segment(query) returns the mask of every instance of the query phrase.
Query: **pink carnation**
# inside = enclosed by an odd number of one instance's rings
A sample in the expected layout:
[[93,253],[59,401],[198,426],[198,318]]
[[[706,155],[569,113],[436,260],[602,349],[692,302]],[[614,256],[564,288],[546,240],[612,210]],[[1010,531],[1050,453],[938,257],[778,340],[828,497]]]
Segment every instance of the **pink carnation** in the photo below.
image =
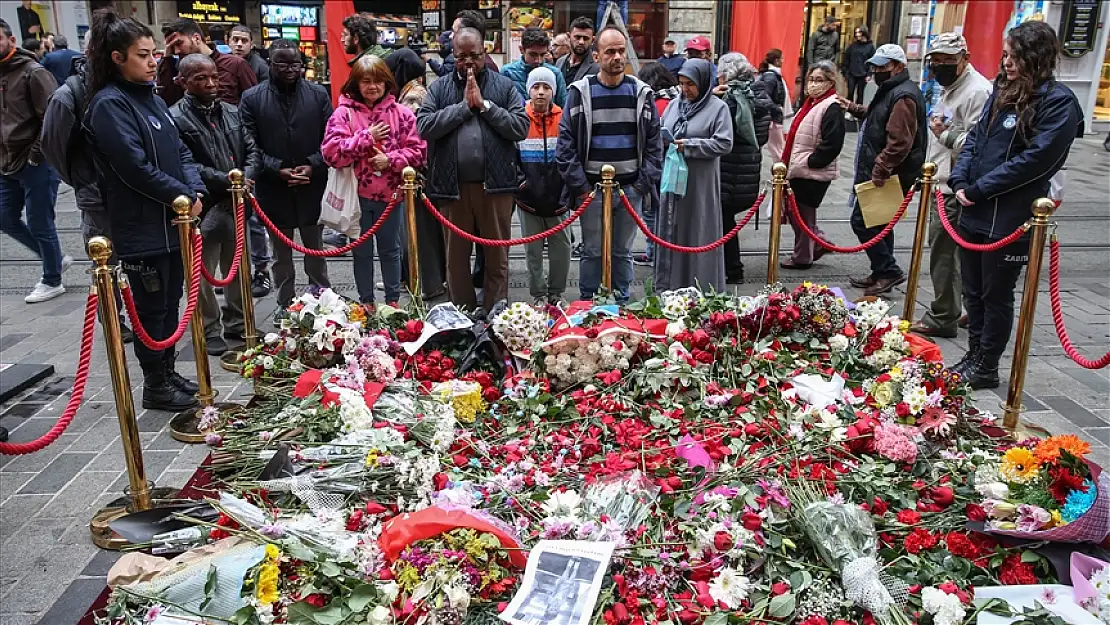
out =
[[915,461],[917,453],[916,445],[902,426],[892,423],[881,423],[874,429],[874,447],[880,455],[896,462],[911,463]]

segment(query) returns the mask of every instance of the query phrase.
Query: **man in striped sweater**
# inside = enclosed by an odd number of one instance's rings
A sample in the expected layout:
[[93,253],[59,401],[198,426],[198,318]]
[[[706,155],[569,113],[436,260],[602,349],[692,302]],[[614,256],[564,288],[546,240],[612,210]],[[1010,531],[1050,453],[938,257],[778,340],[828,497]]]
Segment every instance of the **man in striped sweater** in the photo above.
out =
[[[576,81],[569,86],[564,116],[560,123],[556,159],[566,185],[569,205],[577,205],[601,179],[601,167],[606,164],[614,166],[617,181],[636,210],[640,210],[641,199],[659,184],[663,153],[658,115],[655,108],[653,90],[637,78],[625,74],[628,41],[620,30],[612,27],[602,31],[597,40],[599,74]],[[592,299],[600,286],[602,264],[601,193],[582,216],[583,249],[580,270],[580,299]],[[613,216],[612,267],[613,294],[618,301],[627,301],[633,275],[632,250],[636,228],[635,221],[616,203]]]

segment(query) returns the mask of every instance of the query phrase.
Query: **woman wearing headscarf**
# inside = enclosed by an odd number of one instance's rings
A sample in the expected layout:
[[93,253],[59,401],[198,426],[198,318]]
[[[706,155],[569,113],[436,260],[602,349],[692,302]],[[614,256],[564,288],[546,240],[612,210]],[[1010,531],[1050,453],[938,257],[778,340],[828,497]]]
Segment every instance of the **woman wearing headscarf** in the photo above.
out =
[[[839,177],[838,158],[842,149],[845,136],[845,121],[836,96],[839,75],[835,65],[829,61],[819,61],[809,68],[805,85],[807,97],[796,116],[786,140],[784,151],[784,161],[787,166],[787,177],[802,219],[815,233],[823,234],[816,222],[817,211],[832,181]],[[783,269],[808,270],[816,260],[825,254],[826,250],[818,246],[791,217],[791,223],[796,238],[791,258],[780,263]]]
[[[720,158],[731,152],[733,141],[732,121],[727,104],[712,94],[714,79],[712,65],[704,59],[689,59],[679,73],[679,85],[682,96],[667,106],[662,119],[664,141],[673,144],[686,161],[688,176],[685,194],[681,197],[669,192],[663,195],[657,223],[660,238],[684,246],[700,246],[713,242],[721,236]],[[661,247],[656,251],[655,282],[660,291],[696,285],[703,289],[721,291],[725,286],[724,251],[719,247],[709,252],[697,254],[674,252]]]
[[[735,227],[737,214],[748,210],[758,198],[762,163],[760,133],[762,128],[764,141],[771,121],[770,110],[774,105],[763,87],[756,93],[753,83],[755,69],[743,54],[729,53],[720,58],[717,71],[720,84],[716,91],[727,105],[734,129],[732,150],[720,159],[722,232],[727,233]],[[743,281],[743,266],[740,255],[739,237],[734,237],[723,245],[727,284],[737,284]]]

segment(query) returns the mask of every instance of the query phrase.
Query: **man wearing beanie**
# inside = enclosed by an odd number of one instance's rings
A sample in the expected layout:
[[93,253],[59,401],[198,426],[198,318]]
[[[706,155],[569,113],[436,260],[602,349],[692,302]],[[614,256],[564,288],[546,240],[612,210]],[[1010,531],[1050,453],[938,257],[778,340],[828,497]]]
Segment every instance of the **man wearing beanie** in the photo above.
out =
[[[522,231],[524,236],[540,233],[560,223],[565,217],[568,207],[561,200],[564,184],[555,159],[555,152],[563,109],[553,102],[558,83],[558,75],[544,65],[531,70],[527,78],[528,101],[526,109],[530,122],[527,138],[518,142],[518,158],[522,182],[516,194],[516,202],[520,209]],[[526,244],[526,251],[530,292],[535,304],[560,303],[563,299],[571,258],[571,242],[569,233],[566,229],[546,239],[549,256],[548,274],[545,279],[543,264],[544,240]]]

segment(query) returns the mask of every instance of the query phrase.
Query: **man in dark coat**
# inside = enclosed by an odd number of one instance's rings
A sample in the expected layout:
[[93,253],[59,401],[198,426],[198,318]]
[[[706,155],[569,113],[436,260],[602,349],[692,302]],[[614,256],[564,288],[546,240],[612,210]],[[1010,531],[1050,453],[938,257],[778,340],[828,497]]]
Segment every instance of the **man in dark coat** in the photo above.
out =
[[[526,138],[530,123],[523,102],[511,80],[484,67],[481,35],[476,29],[462,27],[453,40],[458,62],[456,72],[436,79],[429,87],[427,96],[417,114],[417,124],[422,137],[427,140],[429,156],[427,195],[440,203],[440,209],[461,229],[487,238],[507,239],[510,234],[513,194],[518,188],[516,169],[516,142]],[[461,307],[476,308],[477,302],[469,266],[472,244],[458,235],[449,234],[447,244],[448,287],[452,301]],[[506,247],[491,247],[484,250],[487,262],[483,284],[483,306],[487,312],[508,295],[508,256]]]
[[198,24],[194,20],[182,18],[174,21],[162,29],[166,42],[166,55],[159,63],[157,77],[160,96],[171,106],[184,96],[184,89],[178,81],[178,59],[191,54],[202,54],[211,58],[219,70],[220,90],[220,98],[229,103],[238,105],[244,92],[258,83],[254,70],[241,58],[232,54],[225,54],[207,45]]
[[[884,44],[868,62],[873,68],[873,78],[879,89],[868,107],[856,104],[838,96],[839,104],[853,115],[864,120],[860,133],[854,184],[870,181],[880,187],[895,175],[904,194],[913,187],[925,159],[927,132],[924,98],[918,85],[910,79],[906,66],[906,56],[901,47],[895,44]],[[893,254],[894,234],[892,230],[885,238],[866,250],[872,268],[869,275],[849,279],[854,287],[864,289],[865,295],[874,296],[887,293],[906,279]],[[852,226],[861,244],[877,236],[886,224],[867,227],[860,208],[853,196]]]
[[269,78],[269,67],[268,63],[253,46],[252,33],[248,27],[241,24],[232,26],[229,36],[229,43],[232,54],[246,61],[256,75],[257,81],[260,84]]
[[[256,177],[259,157],[253,146],[253,138],[244,135],[239,109],[218,99],[218,69],[208,56],[193,54],[182,59],[180,65],[181,76],[185,83],[186,96],[170,109],[170,114],[178,128],[183,141],[192,153],[207,191],[204,209],[201,215],[200,231],[204,242],[202,260],[210,274],[216,275],[217,265],[224,277],[233,270],[235,259],[236,227],[228,174],[233,169],[243,169],[248,182]],[[199,295],[206,336],[207,352],[219,357],[229,350],[227,340],[240,343],[244,327],[244,317],[240,283],[244,276],[237,274],[235,280],[225,290],[225,304],[222,310],[222,337],[221,332],[221,312],[213,287],[206,281],[202,281]]]
[[59,86],[63,84],[73,71],[73,60],[82,54],[73,50],[68,49],[68,41],[63,35],[56,35],[54,39],[55,43],[55,50],[45,55],[41,60],[41,64],[53,74]]
[[820,61],[827,60],[839,66],[838,59],[840,52],[840,32],[836,17],[832,15],[827,15],[824,23],[809,38],[806,57],[807,63],[811,65]]
[[593,51],[595,40],[595,25],[591,19],[583,16],[574,20],[571,25],[571,52],[557,60],[555,66],[564,74],[564,82],[569,85],[588,76],[596,75],[599,71],[599,66],[593,59]]
[[[271,79],[245,92],[240,108],[244,126],[256,145],[260,160],[259,174],[256,180],[256,193],[261,208],[287,238],[292,238],[297,230],[305,247],[322,249],[322,228],[318,224],[322,198],[326,187],[327,171],[320,149],[327,122],[333,111],[330,96],[324,88],[302,78],[303,64],[296,44],[288,40],[276,40],[270,47]],[[275,321],[280,321],[295,295],[295,272],[291,249],[274,236],[273,247],[275,259],[273,270],[280,309],[275,315]],[[312,286],[329,287],[325,258],[306,255],[304,261],[305,271]]]

